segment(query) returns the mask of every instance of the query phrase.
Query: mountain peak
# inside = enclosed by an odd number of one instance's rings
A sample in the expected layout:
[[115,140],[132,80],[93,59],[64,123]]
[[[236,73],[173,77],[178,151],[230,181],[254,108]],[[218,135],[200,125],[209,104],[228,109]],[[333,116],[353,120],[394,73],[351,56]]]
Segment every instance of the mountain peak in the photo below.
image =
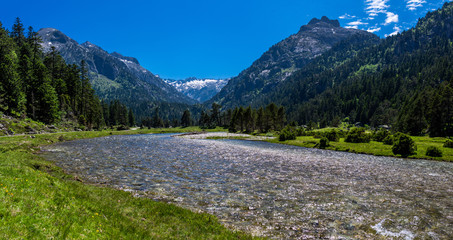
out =
[[71,40],[71,39],[57,29],[53,28],[43,28],[38,31],[38,35],[42,36],[41,37],[41,38],[46,39],[53,42],[57,42],[63,44]]
[[328,17],[324,16],[320,19],[314,18],[306,25],[314,25],[321,22],[329,24],[334,26],[335,27],[340,27],[340,24],[338,20],[330,20]]

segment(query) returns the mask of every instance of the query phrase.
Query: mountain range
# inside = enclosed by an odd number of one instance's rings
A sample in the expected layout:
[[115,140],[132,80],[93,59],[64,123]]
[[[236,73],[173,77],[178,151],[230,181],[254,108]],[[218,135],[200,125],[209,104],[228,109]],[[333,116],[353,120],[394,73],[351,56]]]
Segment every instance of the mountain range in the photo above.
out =
[[[321,126],[331,125],[345,119],[355,122],[361,122],[375,126],[383,124],[396,126],[399,130],[413,134],[420,134],[430,126],[434,126],[433,121],[444,119],[437,126],[452,126],[453,112],[441,106],[453,106],[453,98],[448,83],[453,77],[453,16],[453,3],[445,3],[442,9],[429,13],[417,23],[415,27],[399,34],[382,39],[371,33],[361,30],[341,27],[338,21],[326,17],[312,19],[308,24],[301,27],[299,31],[271,47],[259,58],[237,76],[225,81],[215,81],[207,79],[163,80],[140,66],[136,58],[122,56],[118,53],[108,53],[97,46],[88,42],[79,44],[55,29],[42,29],[39,33],[44,40],[43,47],[48,50],[54,45],[68,63],[78,63],[82,59],[87,62],[92,76],[93,86],[101,97],[107,99],[119,99],[136,111],[141,111],[148,116],[153,116],[155,107],[171,110],[161,116],[168,119],[179,119],[185,109],[189,109],[196,119],[203,108],[208,110],[214,102],[220,104],[224,110],[240,106],[262,107],[272,102],[285,107],[288,120],[303,123],[315,122]],[[439,106],[438,111],[439,118],[433,115],[433,106]],[[436,130],[441,135],[449,131],[446,127]],[[213,94],[225,83],[224,87],[210,99]],[[197,102],[203,102],[203,106],[193,104]]]
[[189,97],[202,103],[210,99],[215,95],[228,83],[229,79],[210,79],[206,78],[202,79],[199,79],[195,77],[191,77],[183,80],[179,80],[165,79],[163,80],[174,87],[180,92]]

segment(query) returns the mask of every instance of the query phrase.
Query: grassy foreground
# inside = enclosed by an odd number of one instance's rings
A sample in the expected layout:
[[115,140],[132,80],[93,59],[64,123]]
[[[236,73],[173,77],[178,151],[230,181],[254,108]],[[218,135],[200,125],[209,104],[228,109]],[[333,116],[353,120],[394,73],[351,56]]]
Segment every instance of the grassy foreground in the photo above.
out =
[[240,232],[234,232],[222,226],[214,216],[202,213],[197,213],[169,204],[158,202],[144,198],[136,198],[130,193],[109,188],[84,184],[71,176],[64,174],[62,170],[35,153],[39,151],[39,146],[61,141],[121,134],[136,134],[158,132],[187,132],[200,130],[197,128],[156,129],[114,132],[110,131],[57,133],[37,135],[33,138],[28,135],[5,137],[0,137],[0,239],[143,239],[251,239],[252,237]]
[[[423,137],[411,137],[414,141],[417,147],[417,154],[415,155],[409,156],[409,158],[422,159],[426,159],[453,162],[453,148],[448,148],[442,147],[446,139],[444,138],[432,138],[425,136]],[[382,142],[370,141],[370,143],[353,143],[345,142],[343,137],[337,142],[329,142],[330,146],[325,149],[367,154],[379,156],[385,156],[398,157],[393,154],[392,149],[392,145],[384,145]],[[319,143],[319,139],[312,136],[301,136],[294,140],[289,140],[281,142],[276,139],[268,140],[269,142],[299,146],[303,147],[314,148]],[[434,146],[439,148],[443,153],[443,157],[431,157],[426,155],[426,151],[429,146]]]

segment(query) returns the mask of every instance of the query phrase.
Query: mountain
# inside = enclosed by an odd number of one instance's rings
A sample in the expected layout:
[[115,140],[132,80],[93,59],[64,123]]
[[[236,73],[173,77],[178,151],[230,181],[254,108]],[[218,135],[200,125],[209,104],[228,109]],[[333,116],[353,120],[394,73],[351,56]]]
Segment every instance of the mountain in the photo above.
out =
[[166,82],[176,88],[180,92],[189,97],[202,103],[210,99],[215,95],[228,83],[229,79],[200,79],[193,77],[182,80],[177,80],[165,79]]
[[351,123],[360,122],[374,126],[384,125],[393,125],[396,130],[416,135],[428,133],[432,136],[453,136],[453,2],[445,3],[441,9],[428,13],[425,17],[420,19],[415,27],[396,35],[373,44],[362,41],[354,44],[343,41],[311,62],[274,88],[272,92],[258,96],[254,102],[260,106],[273,102],[286,107],[289,119],[304,123],[315,122],[321,126],[334,125],[346,117]]
[[87,63],[91,84],[100,98],[110,100],[117,99],[133,109],[137,115],[146,110],[145,105],[153,105],[163,102],[167,103],[190,104],[196,103],[194,100],[179,92],[160,78],[141,66],[138,60],[132,57],[126,57],[117,52],[109,53],[93,43],[87,42],[80,44],[73,40],[57,29],[49,28],[44,28],[38,31],[38,33],[42,40],[41,44],[45,52],[50,52],[53,46],[62,56],[68,64],[74,64],[79,65],[83,59]]
[[227,108],[236,106],[253,104],[254,99],[258,96],[272,91],[277,84],[284,81],[315,58],[332,48],[336,44],[354,36],[359,36],[365,39],[373,39],[378,40],[377,36],[362,30],[342,28],[337,20],[331,20],[325,16],[320,19],[314,18],[308,24],[301,27],[298,33],[294,34],[278,43],[273,46],[248,68],[243,71],[236,77],[232,78],[226,86],[215,96],[206,103],[209,105],[214,101]]

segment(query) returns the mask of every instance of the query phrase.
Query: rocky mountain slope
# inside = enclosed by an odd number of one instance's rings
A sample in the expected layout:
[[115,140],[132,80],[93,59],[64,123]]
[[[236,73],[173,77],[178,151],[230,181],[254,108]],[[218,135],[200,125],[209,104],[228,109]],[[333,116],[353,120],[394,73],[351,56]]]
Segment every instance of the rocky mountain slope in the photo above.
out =
[[279,83],[285,80],[312,60],[330,49],[336,44],[353,36],[361,36],[365,38],[379,39],[376,35],[362,30],[342,28],[337,20],[331,20],[324,16],[320,19],[313,18],[308,24],[301,27],[299,32],[289,37],[274,45],[249,67],[243,71],[236,77],[232,78],[226,86],[206,104],[216,102],[227,108],[236,106],[253,104],[254,99],[258,96],[269,92]]
[[60,53],[67,63],[72,64],[80,65],[81,60],[85,60],[89,68],[91,82],[96,92],[101,98],[108,99],[118,99],[127,105],[132,101],[136,104],[138,102],[157,102],[194,103],[195,101],[178,92],[175,88],[167,84],[160,78],[141,66],[136,58],[131,57],[127,57],[115,52],[109,53],[93,43],[87,42],[80,44],[73,40],[57,29],[49,28],[43,28],[37,33],[42,39],[42,46],[45,52],[50,51],[53,46]]
[[165,79],[166,82],[176,88],[180,92],[189,97],[202,103],[210,99],[215,95],[228,83],[229,79],[200,79],[193,77],[182,80],[177,80]]

